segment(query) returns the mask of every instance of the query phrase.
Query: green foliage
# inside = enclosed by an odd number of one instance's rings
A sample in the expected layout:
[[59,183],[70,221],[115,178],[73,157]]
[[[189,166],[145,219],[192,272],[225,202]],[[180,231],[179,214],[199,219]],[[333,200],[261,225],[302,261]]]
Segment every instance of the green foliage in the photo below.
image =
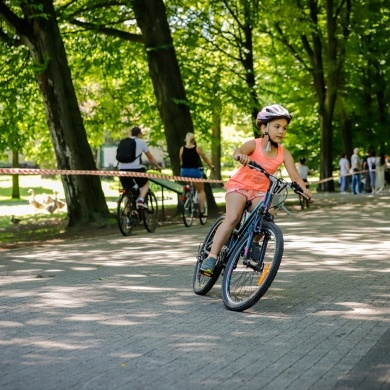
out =
[[[157,142],[163,138],[161,121],[159,119],[152,87],[147,71],[145,55],[142,45],[136,45],[130,46],[128,42],[112,37],[87,31],[76,36],[70,33],[64,35],[74,82],[89,142],[93,148],[99,148],[102,144],[116,142],[127,134],[128,129],[136,125],[152,129],[151,134],[152,144]],[[77,41],[77,46],[73,45],[75,37]]]
[[[52,155],[52,148],[44,114],[42,98],[38,90],[37,84],[34,78],[33,68],[26,51],[22,46],[10,47],[0,41],[1,53],[0,55],[3,66],[3,70],[0,74],[0,152],[4,152],[10,150],[17,150],[24,155],[26,159],[34,160],[39,163],[46,160],[54,161]],[[15,74],[19,75],[16,77],[12,76]]]
[[[231,152],[253,133],[251,112],[256,95],[259,106],[276,103],[286,106],[294,115],[284,144],[296,160],[305,155],[311,168],[317,169],[319,165],[320,141],[320,120],[309,60],[301,38],[304,33],[310,36],[315,29],[321,29],[323,38],[327,39],[325,7],[323,3],[317,1],[319,19],[317,27],[310,21],[310,11],[305,3],[292,0],[273,1],[265,3],[255,0],[227,0],[223,2],[210,0],[186,1],[169,0],[165,2],[174,45],[187,95],[187,101],[175,101],[190,106],[197,138],[204,151],[209,149],[214,112],[221,106],[222,123],[227,129],[221,141],[224,150],[222,162],[228,164]],[[148,130],[152,146],[164,142],[165,136],[146,62],[146,51],[162,47],[145,48],[142,44],[113,33],[102,33],[104,28],[131,34],[140,34],[129,2],[112,3],[83,0],[71,2],[57,0],[55,4],[89,143],[93,149],[98,149],[102,144],[116,142],[125,135],[130,127],[138,125]],[[389,62],[386,56],[390,49],[389,30],[389,10],[384,0],[372,1],[353,2],[353,16],[350,38],[346,47],[344,81],[339,92],[352,127],[353,144],[365,148],[374,147],[388,152],[390,140],[389,125]],[[49,133],[45,121],[42,101],[34,76],[35,69],[24,48],[7,46],[0,41],[3,68],[0,77],[0,151],[15,147],[42,165],[51,166],[55,164]],[[254,86],[248,87],[248,74],[243,66],[243,60],[250,60],[243,27],[250,27],[253,48]],[[333,160],[346,147],[341,143],[341,106],[337,106],[333,125],[334,139]],[[276,36],[277,28],[281,28],[290,38],[291,50]],[[73,25],[74,20],[90,24],[83,27]],[[331,64],[324,63],[325,72]],[[37,8],[35,16],[41,16]]]

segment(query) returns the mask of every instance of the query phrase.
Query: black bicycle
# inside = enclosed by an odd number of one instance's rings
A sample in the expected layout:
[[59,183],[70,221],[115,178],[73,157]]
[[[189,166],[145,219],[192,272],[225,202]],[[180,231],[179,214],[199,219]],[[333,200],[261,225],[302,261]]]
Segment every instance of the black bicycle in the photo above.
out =
[[[201,274],[200,269],[202,263],[207,257],[211,248],[216,230],[226,217],[221,216],[212,226],[204,241],[199,247],[193,280],[193,288],[195,293],[199,295],[207,294],[216,282],[223,270],[222,292],[224,304],[229,309],[235,311],[243,311],[254,305],[266,292],[272,283],[277,273],[283,256],[284,242],[282,231],[274,222],[274,216],[268,211],[272,206],[272,199],[274,195],[282,192],[289,187],[297,194],[303,194],[303,191],[297,183],[289,183],[268,173],[259,165],[253,161],[248,164],[248,167],[255,169],[266,176],[271,183],[263,199],[251,212],[247,211],[251,203],[247,202],[242,218],[221,250],[212,276],[208,277]],[[252,239],[257,235],[261,236],[259,246],[255,247]]]
[[182,213],[183,221],[186,227],[190,227],[193,222],[194,216],[198,217],[201,224],[203,225],[207,223],[207,218],[208,210],[207,201],[205,198],[204,207],[204,212],[200,214],[200,210],[198,200],[198,195],[195,186],[191,184],[183,185],[183,191],[181,199],[183,203],[182,206]]
[[124,236],[130,236],[134,227],[143,223],[146,230],[151,233],[155,231],[158,221],[158,208],[157,199],[154,193],[149,188],[145,201],[146,208],[137,208],[136,201],[139,195],[139,189],[136,183],[134,185],[131,189],[124,189],[120,190],[120,196],[117,202],[117,218],[119,229]]

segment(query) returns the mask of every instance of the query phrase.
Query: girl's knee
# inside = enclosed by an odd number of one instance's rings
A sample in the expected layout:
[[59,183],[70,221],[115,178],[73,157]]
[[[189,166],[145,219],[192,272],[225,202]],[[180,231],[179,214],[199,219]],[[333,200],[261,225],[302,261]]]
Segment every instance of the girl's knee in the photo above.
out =
[[225,217],[225,222],[226,226],[233,229],[237,224],[240,221],[241,217],[241,213],[238,217],[238,215],[232,216],[230,215]]

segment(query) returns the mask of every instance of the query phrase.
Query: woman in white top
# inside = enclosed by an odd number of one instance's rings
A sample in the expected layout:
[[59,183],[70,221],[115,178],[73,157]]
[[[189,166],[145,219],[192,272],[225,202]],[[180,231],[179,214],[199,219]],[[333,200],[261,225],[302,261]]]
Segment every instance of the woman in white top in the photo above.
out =
[[346,157],[346,153],[341,153],[341,158],[339,162],[340,172],[340,191],[343,195],[347,194],[346,189],[347,189],[348,181],[348,176],[347,176],[350,170],[350,165],[348,160]]
[[373,195],[375,192],[376,187],[377,169],[379,163],[378,159],[377,159],[375,150],[373,150],[369,153],[369,157],[367,159],[367,165],[369,173],[370,178],[371,192]]

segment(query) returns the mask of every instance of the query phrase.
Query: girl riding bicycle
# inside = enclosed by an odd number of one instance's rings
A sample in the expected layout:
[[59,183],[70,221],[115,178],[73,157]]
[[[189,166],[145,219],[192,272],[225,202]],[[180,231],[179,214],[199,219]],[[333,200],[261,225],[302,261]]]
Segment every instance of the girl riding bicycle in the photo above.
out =
[[[250,211],[259,203],[265,194],[269,185],[269,181],[265,176],[246,166],[250,160],[257,162],[270,174],[274,174],[283,163],[291,180],[297,182],[307,196],[311,198],[311,193],[301,178],[296,168],[291,154],[281,144],[285,137],[288,125],[293,118],[284,107],[275,104],[265,107],[258,113],[256,123],[262,134],[261,138],[248,141],[234,151],[233,156],[234,160],[238,160],[243,165],[228,181],[225,186],[226,192],[226,216],[223,222],[216,231],[210,252],[200,268],[200,272],[206,276],[212,276],[218,255],[224,243],[238,223],[247,202],[251,201]],[[255,237],[252,254],[259,250],[257,241],[261,237]]]

